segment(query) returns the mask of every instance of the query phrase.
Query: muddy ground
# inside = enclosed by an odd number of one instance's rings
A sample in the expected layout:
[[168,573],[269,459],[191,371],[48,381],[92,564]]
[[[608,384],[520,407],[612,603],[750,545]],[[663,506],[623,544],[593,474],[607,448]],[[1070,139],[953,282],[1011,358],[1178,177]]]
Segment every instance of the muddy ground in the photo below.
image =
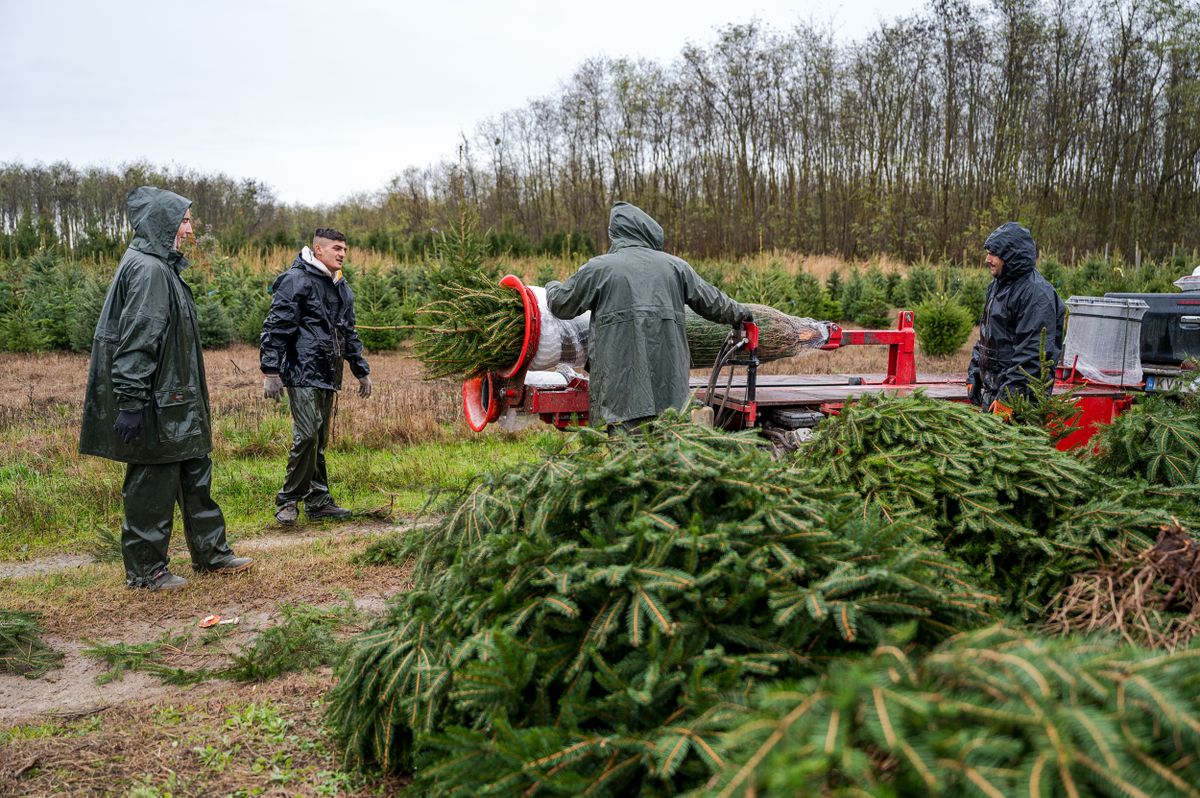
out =
[[[329,667],[247,684],[216,678],[186,686],[174,686],[144,672],[126,671],[120,678],[100,684],[111,668],[83,651],[95,641],[141,643],[171,638],[176,642],[164,650],[165,663],[175,668],[219,667],[281,618],[280,604],[300,603],[343,608],[351,600],[361,616],[342,631],[345,635],[369,624],[384,608],[388,598],[410,586],[407,566],[358,564],[354,558],[375,538],[399,529],[384,522],[305,528],[293,533],[249,539],[239,544],[239,552],[256,558],[255,568],[235,575],[192,575],[185,551],[173,552],[173,569],[191,583],[182,591],[155,594],[123,587],[121,563],[93,563],[79,557],[56,557],[20,563],[0,563],[0,606],[41,611],[48,643],[64,655],[62,666],[34,680],[0,673],[0,796],[83,795],[175,796],[188,795],[361,795],[392,791],[399,784],[343,773],[324,724],[324,697],[335,680]],[[197,624],[210,613],[238,621],[205,631]]]

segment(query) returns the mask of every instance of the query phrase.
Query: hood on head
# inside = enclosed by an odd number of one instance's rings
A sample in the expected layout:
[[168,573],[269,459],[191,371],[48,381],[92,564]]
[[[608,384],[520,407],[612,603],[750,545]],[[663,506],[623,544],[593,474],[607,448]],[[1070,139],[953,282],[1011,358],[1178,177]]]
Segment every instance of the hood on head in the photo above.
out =
[[661,226],[651,217],[637,206],[624,202],[617,202],[610,211],[609,234],[611,244],[610,251],[628,246],[639,246],[659,250],[663,249],[664,235]]
[[132,190],[127,199],[127,212],[129,221],[135,232],[134,247],[139,250],[166,257],[173,248],[176,234],[187,210],[191,206],[191,201],[175,193],[152,186],[143,186]]
[[984,246],[985,250],[997,256],[1004,261],[1004,267],[1000,279],[1017,277],[1032,271],[1036,265],[1037,249],[1030,231],[1016,222],[1005,222],[988,236]]

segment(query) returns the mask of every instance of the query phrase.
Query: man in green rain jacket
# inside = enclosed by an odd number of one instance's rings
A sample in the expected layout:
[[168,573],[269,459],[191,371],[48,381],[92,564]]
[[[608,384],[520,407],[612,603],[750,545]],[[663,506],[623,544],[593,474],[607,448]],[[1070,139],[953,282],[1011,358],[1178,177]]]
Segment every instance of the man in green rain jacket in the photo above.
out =
[[711,322],[733,324],[752,320],[750,311],[701,278],[687,262],[662,251],[664,238],[661,226],[645,212],[630,203],[618,202],[611,208],[609,225],[610,251],[589,261],[565,282],[549,282],[545,288],[549,310],[560,318],[571,318],[590,310],[589,341],[589,402],[593,413],[604,419],[611,428],[630,429],[672,407],[682,409],[687,405],[690,355],[684,323],[686,305]]
[[128,586],[156,590],[182,588],[187,581],[168,570],[168,552],[175,506],[178,502],[194,571],[233,573],[250,567],[252,560],[234,555],[227,542],[223,514],[211,495],[212,470],[210,410],[194,298],[179,274],[188,264],[178,249],[182,239],[192,236],[191,201],[168,191],[145,185],[131,192],[127,202],[128,218],[136,234],[119,265],[104,304],[93,340],[79,451],[126,463],[122,551]]

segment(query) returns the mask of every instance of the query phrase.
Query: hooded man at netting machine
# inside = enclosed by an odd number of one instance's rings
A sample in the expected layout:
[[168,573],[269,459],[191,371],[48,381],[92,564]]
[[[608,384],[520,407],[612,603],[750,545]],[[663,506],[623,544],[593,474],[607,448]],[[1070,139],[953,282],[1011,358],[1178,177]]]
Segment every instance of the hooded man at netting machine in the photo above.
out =
[[611,208],[609,226],[610,252],[590,260],[565,282],[552,281],[546,285],[547,306],[554,315],[565,320],[591,310],[588,340],[589,403],[593,413],[609,424],[609,431],[630,431],[669,408],[683,409],[688,403],[690,354],[685,329],[685,305],[710,322],[732,325],[753,320],[750,310],[701,278],[687,262],[662,251],[664,236],[661,226],[640,208],[620,201]]
[[227,543],[224,517],[211,495],[212,476],[210,407],[194,299],[180,272],[189,265],[178,248],[192,234],[191,201],[168,191],[145,185],[132,191],[127,201],[128,217],[136,235],[121,261],[108,292],[93,339],[79,451],[128,463],[123,487],[124,511],[121,545],[128,586],[164,591],[186,586],[186,580],[168,571],[168,554],[175,504],[179,505],[194,572],[234,573],[252,566],[249,558],[235,556]]
[[[1053,382],[1053,370],[1062,354],[1065,306],[1052,285],[1036,270],[1037,248],[1029,230],[1014,222],[1006,222],[990,234],[985,243],[986,262],[994,278],[987,288],[984,310],[980,322],[979,335],[968,370],[968,397],[975,405],[1005,417],[1011,415],[1014,396],[1030,396],[1030,379]],[[1050,373],[1042,373],[1043,340]]]

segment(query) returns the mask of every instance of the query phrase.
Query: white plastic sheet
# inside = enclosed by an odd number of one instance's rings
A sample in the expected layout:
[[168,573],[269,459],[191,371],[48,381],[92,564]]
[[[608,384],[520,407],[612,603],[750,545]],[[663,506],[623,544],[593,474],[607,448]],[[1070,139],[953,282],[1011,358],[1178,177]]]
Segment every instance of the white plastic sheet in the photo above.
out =
[[562,363],[575,368],[582,368],[587,360],[588,328],[590,321],[590,311],[572,319],[561,319],[553,315],[548,308],[545,289],[539,286],[527,286],[537,299],[541,320],[541,328],[537,352],[530,365],[531,370],[551,370]]

